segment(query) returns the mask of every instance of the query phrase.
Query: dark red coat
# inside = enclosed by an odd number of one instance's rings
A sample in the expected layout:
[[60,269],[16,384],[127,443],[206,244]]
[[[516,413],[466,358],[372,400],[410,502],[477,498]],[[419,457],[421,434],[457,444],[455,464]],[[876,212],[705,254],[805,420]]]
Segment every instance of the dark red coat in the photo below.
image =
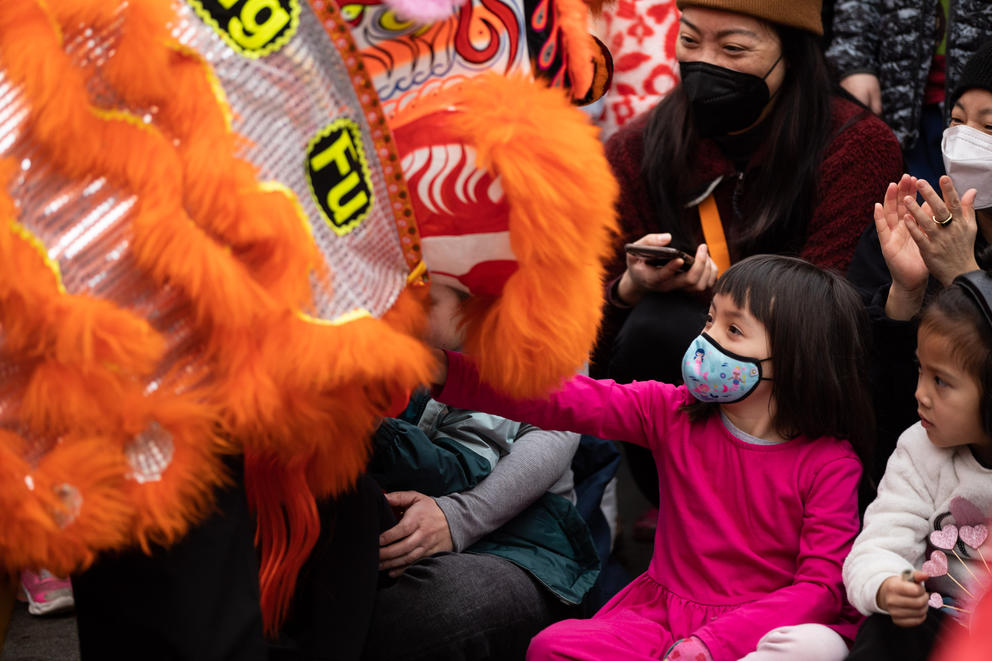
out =
[[[779,246],[767,251],[795,254],[821,266],[845,272],[861,233],[872,221],[874,203],[882,200],[888,183],[898,180],[902,172],[902,159],[899,145],[891,131],[881,120],[854,103],[835,97],[832,106],[831,132],[836,134],[826,147],[821,167],[817,206],[806,227],[805,234],[794,246]],[[607,288],[625,271],[626,263],[622,246],[649,233],[669,230],[659,227],[641,170],[644,149],[643,134],[650,113],[646,113],[612,135],[606,146],[606,153],[621,188],[618,210],[621,234],[616,243],[615,258],[608,267]],[[725,176],[714,192],[730,247],[732,262],[749,256],[736,250],[733,244],[734,222],[744,222],[734,216],[731,199],[737,180],[737,169],[712,140],[702,140],[693,164],[692,183],[701,190],[720,175]],[[604,308],[604,321],[594,362],[600,367],[628,311],[607,303]],[[738,208],[754,208],[759,202],[748,197],[747,172],[760,163],[763,153],[759,148],[746,169]],[[681,242],[694,247],[703,240],[696,210],[686,210],[685,223],[697,234]]]

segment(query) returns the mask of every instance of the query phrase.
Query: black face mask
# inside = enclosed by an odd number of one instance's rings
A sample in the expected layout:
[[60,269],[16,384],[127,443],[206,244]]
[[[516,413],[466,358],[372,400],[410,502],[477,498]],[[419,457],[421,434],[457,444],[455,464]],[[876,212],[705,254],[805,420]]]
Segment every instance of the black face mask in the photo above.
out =
[[701,61],[680,62],[682,86],[690,102],[695,127],[702,137],[713,137],[743,130],[755,123],[770,99],[769,91],[765,80],[781,59],[781,55],[763,77],[732,70]]

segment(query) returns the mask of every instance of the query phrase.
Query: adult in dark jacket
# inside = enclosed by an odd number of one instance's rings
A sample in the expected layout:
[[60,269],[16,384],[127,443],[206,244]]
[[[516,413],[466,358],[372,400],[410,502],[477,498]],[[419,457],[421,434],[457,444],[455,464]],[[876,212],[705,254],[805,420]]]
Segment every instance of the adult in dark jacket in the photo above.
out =
[[[819,41],[822,30],[819,0],[799,0],[755,3],[744,0],[678,0],[683,13],[676,46],[683,82],[646,115],[618,132],[607,143],[607,155],[622,186],[618,210],[623,231],[609,274],[603,331],[593,359],[593,373],[624,381],[652,378],[678,383],[682,351],[704,323],[709,289],[718,275],[701,230],[698,206],[712,194],[732,262],[757,253],[796,254],[822,266],[845,270],[868,219],[872,203],[901,171],[900,149],[890,130],[871,113],[833,93]],[[622,252],[623,242],[677,247],[695,256],[695,265],[681,274],[681,259],[659,268]],[[648,498],[657,498],[653,466],[639,458],[630,462],[642,488]]]
[[[992,39],[969,59],[949,100],[952,107],[942,155],[950,173],[938,182],[939,193],[927,181],[914,181],[907,175],[889,186],[882,204],[876,205],[874,229],[860,240],[847,277],[863,291],[876,337],[876,347],[875,402],[879,435],[874,464],[867,473],[877,481],[900,433],[916,421],[914,350],[916,345],[915,319],[927,295],[952,282],[957,275],[992,266],[992,114]],[[906,198],[915,198],[918,191],[923,195],[923,207]],[[951,218],[943,226],[936,221]],[[965,194],[975,188],[975,195]]]
[[992,3],[982,0],[837,0],[834,7],[833,36],[826,57],[836,68],[843,87],[886,121],[906,151],[911,174],[935,180],[943,171],[940,165],[940,137],[951,107],[943,102],[948,94],[956,88],[966,61],[992,33]]
[[449,408],[420,392],[399,419],[385,419],[374,437],[370,473],[383,489],[392,508],[402,511],[399,522],[380,536],[380,567],[396,580],[380,584],[363,657],[366,661],[498,658],[522,658],[532,636],[559,619],[581,616],[579,606],[598,576],[599,562],[589,530],[573,503],[574,495],[570,463],[580,441],[576,433],[550,432],[482,413]]

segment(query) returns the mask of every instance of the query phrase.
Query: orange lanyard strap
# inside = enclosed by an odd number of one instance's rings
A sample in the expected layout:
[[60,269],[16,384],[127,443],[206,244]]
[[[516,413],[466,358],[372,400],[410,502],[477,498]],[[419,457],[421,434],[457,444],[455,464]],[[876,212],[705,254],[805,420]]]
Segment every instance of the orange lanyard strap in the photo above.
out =
[[699,205],[698,209],[704,240],[707,245],[709,254],[717,266],[721,274],[731,265],[728,247],[716,202],[711,192]]

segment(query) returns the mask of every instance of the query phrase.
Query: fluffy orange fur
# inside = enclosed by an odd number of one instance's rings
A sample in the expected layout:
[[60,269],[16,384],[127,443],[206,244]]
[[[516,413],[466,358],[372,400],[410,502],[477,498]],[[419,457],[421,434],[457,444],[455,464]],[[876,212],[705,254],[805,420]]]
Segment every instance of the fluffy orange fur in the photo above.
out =
[[[4,330],[4,352],[31,366],[17,410],[19,424],[37,435],[61,439],[35,469],[20,459],[23,443],[14,433],[0,433],[0,452],[10,461],[5,465],[17,477],[0,481],[0,501],[17,504],[3,510],[20,514],[0,523],[2,534],[12,536],[9,545],[0,541],[0,563],[9,567],[40,566],[67,572],[85,567],[97,551],[116,548],[132,537],[147,549],[150,539],[164,544],[178,539],[203,512],[220,474],[214,453],[222,446],[209,440],[214,436],[211,419],[190,402],[151,403],[145,395],[143,377],[149,376],[161,358],[165,341],[142,319],[103,300],[65,293],[41,249],[12,224],[13,203],[5,189],[13,166],[8,162],[0,165],[0,212],[8,216],[6,228],[0,232],[0,264],[8,276],[0,277],[0,325]],[[175,435],[175,453],[168,480],[141,487],[123,477],[122,446],[151,419],[156,419]],[[63,484],[77,490],[85,505],[81,517],[61,530],[51,525],[59,504],[52,489]],[[77,448],[74,439],[84,434],[90,437]],[[31,480],[35,489],[25,489],[25,480]],[[77,460],[80,452],[88,453],[85,461]],[[105,513],[91,510],[106,506]]]
[[[126,473],[126,466],[121,455],[109,451],[106,443],[96,438],[68,437],[44,456],[34,470],[17,450],[24,443],[11,432],[0,430],[0,510],[0,564],[8,568],[45,568],[63,576],[91,562],[97,552],[122,547],[128,540],[131,508],[121,487]],[[72,521],[74,493],[66,485],[77,490],[85,499],[76,519]],[[44,565],[39,565],[39,559],[44,559]]]
[[[186,391],[180,396],[159,392],[148,397],[145,406],[151,416],[172,439],[173,454],[166,479],[141,483],[130,479],[126,481],[124,487],[128,500],[134,508],[134,537],[145,553],[151,553],[151,545],[169,546],[184,536],[190,525],[204,519],[211,511],[213,493],[216,487],[227,484],[229,479],[219,456],[241,449],[229,438],[220,434],[214,422],[216,415],[194,391]],[[125,441],[130,441],[134,434],[129,434]]]
[[[267,190],[258,184],[256,168],[247,161],[233,157],[238,139],[227,124],[225,108],[215,96],[209,70],[198,54],[177,47],[173,49],[165,67],[154,78],[138,79],[142,69],[130,65],[141,60],[118,52],[108,78],[119,88],[126,91],[126,101],[137,107],[154,103],[162,108],[157,120],[166,132],[179,139],[178,151],[183,167],[184,205],[192,217],[213,236],[230,245],[234,255],[248,267],[254,277],[278,300],[293,307],[306,307],[310,301],[309,273],[321,261],[302,211],[291,196],[277,189]],[[143,85],[127,84],[142,79]],[[185,90],[177,96],[175,90]]]
[[[165,401],[162,394],[148,400],[138,376],[148,375],[161,357],[163,341],[144,321],[104,301],[62,293],[57,286],[57,274],[50,271],[41,254],[20,235],[0,233],[0,262],[20,276],[1,279],[7,284],[0,292],[0,324],[5,330],[5,351],[24,360],[36,359],[17,411],[20,423],[37,434],[64,438],[58,448],[66,447],[66,436],[89,434],[103,439],[100,452],[107,463],[120,456],[121,446],[153,418],[173,434],[175,451],[169,479],[139,487],[130,479],[97,487],[104,491],[114,489],[131,492],[117,504],[114,517],[85,517],[69,531],[81,540],[120,539],[119,517],[129,517],[126,528],[146,550],[150,540],[165,544],[177,540],[204,511],[213,487],[220,478],[220,469],[214,453],[225,446],[215,439],[211,417],[190,401]],[[78,569],[93,557],[90,552],[71,555],[80,548],[73,546],[51,560],[57,542],[32,543],[42,538],[30,534],[21,540],[21,552],[31,566],[53,566],[56,562],[67,571]],[[22,479],[2,483],[5,487],[23,493],[25,476],[45,482],[45,466],[62,466],[47,458],[34,474],[21,465]],[[79,489],[88,507],[106,498],[115,499],[109,492],[93,497],[75,474],[68,483]],[[50,501],[52,495],[44,493],[33,504],[21,503],[27,512]],[[0,443],[14,443],[7,451],[17,450],[21,442],[9,433],[0,436]],[[0,208],[10,211],[9,196],[0,193]],[[108,432],[121,440],[111,442]],[[70,470],[71,462],[58,470]],[[113,543],[96,549],[114,548]]]
[[[258,183],[254,166],[233,156],[240,138],[232,132],[226,106],[203,59],[173,43],[166,28],[173,11],[168,0],[143,0],[122,6],[97,0],[62,0],[48,10],[34,0],[7,0],[0,15],[0,64],[30,105],[29,136],[66,177],[103,176],[138,199],[130,227],[134,261],[160,285],[168,284],[184,293],[205,348],[200,369],[211,377],[200,390],[146,397],[143,384],[161,358],[164,341],[140,319],[105,302],[65,294],[37,248],[8,232],[0,231],[0,316],[5,350],[31,365],[16,417],[36,434],[65,435],[34,469],[23,462],[13,435],[0,434],[0,564],[70,570],[90,562],[95,552],[136,542],[144,546],[174,542],[207,508],[212,487],[225,478],[216,453],[249,448],[248,490],[257,511],[266,631],[276,631],[291,597],[297,573],[317,536],[314,496],[332,496],[347,488],[365,465],[369,433],[397,395],[426,380],[432,362],[426,350],[404,332],[418,325],[423,311],[404,296],[386,321],[368,318],[337,325],[307,321],[296,312],[308,304],[310,269],[325,269],[294,198],[279,188]],[[123,16],[123,30],[102,75],[128,105],[160,107],[152,125],[122,111],[92,106],[85,75],[62,50],[60,26],[111,26]],[[176,450],[164,480],[142,484],[130,479],[122,448],[153,419],[170,434]],[[42,526],[59,505],[50,488],[59,478],[85,493],[80,517],[61,530]],[[37,487],[28,495],[20,486],[29,473]],[[0,210],[13,219],[11,200],[0,198]]]

